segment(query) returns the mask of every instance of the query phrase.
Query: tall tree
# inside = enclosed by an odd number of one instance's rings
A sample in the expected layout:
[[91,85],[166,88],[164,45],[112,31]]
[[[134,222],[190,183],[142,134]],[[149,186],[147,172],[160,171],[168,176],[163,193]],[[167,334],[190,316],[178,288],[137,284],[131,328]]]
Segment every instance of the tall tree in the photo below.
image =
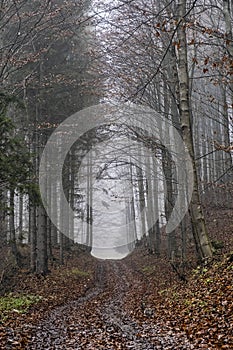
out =
[[208,258],[212,257],[213,251],[208,235],[207,229],[202,209],[202,205],[200,199],[198,179],[197,168],[195,159],[193,139],[191,116],[190,94],[189,89],[190,87],[188,69],[187,41],[186,34],[186,23],[185,18],[187,14],[186,0],[179,0],[178,5],[178,21],[177,36],[179,45],[178,46],[178,75],[179,79],[180,113],[182,133],[184,141],[188,149],[192,162],[194,179],[193,188],[193,193],[190,205],[190,210],[193,227],[194,237],[198,254],[200,259]]

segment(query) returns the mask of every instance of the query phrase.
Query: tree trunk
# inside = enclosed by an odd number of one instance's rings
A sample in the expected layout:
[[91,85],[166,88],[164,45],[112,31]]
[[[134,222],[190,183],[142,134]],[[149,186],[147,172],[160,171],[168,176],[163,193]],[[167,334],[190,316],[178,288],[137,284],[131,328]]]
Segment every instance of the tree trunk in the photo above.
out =
[[[142,237],[146,238],[146,220],[144,208],[145,208],[145,197],[144,180],[144,176],[142,168],[136,166],[137,180],[138,193],[139,207],[141,219],[141,231]],[[138,145],[138,157],[140,162],[142,162],[142,148],[140,142]]]
[[149,190],[146,192],[145,199],[147,211],[146,212],[147,227],[148,229],[147,236],[147,240],[148,252],[152,254],[154,253],[154,242],[153,221],[153,203],[151,199],[152,199],[152,175],[151,166],[152,160],[150,156],[146,154],[145,149],[144,151],[143,158],[145,159],[146,169],[146,176],[148,188]]
[[199,259],[211,258],[213,254],[213,250],[209,239],[205,221],[202,210],[199,193],[197,169],[195,160],[192,130],[190,110],[189,87],[188,65],[187,58],[187,48],[186,31],[184,18],[186,13],[186,0],[179,0],[178,6],[179,22],[177,33],[179,45],[178,52],[178,71],[180,95],[180,112],[182,132],[184,142],[187,147],[192,160],[194,180],[193,187],[193,193],[190,205],[190,210],[193,226],[197,251]]
[[7,195],[6,190],[2,190],[1,188],[0,195],[0,241],[1,247],[2,247],[7,244],[7,224],[6,215],[6,211],[7,203],[6,205],[7,199]]
[[88,246],[90,250],[93,244],[93,207],[92,209],[93,201],[93,190],[92,185],[93,187],[92,180],[92,151],[89,151],[88,159],[87,164],[87,246]]
[[[69,157],[70,157],[70,196],[69,200],[70,206],[73,212],[74,212],[75,208],[75,153],[74,149],[71,149]],[[74,244],[74,214],[72,214],[69,219],[70,236],[69,234],[69,236],[73,244]]]
[[47,246],[47,226],[46,228],[47,220],[46,213],[44,208],[41,204],[38,208],[38,227],[37,248],[37,256],[36,269],[36,273],[44,275],[48,273],[48,267]]
[[[131,232],[129,232],[128,241],[127,240],[128,246],[128,248],[130,252],[134,249],[136,240],[137,240],[137,229],[136,224],[135,201],[135,196],[134,189],[133,184],[134,186],[133,175],[133,167],[131,161],[131,157],[129,160],[129,167],[131,187],[131,199],[130,199],[128,204],[130,213],[129,218],[130,225],[131,229]],[[126,191],[128,190],[126,189],[125,189]],[[132,224],[133,222],[133,226]]]
[[19,195],[19,229],[18,240],[21,244],[22,243],[24,238],[23,235],[23,195],[21,192]]
[[9,218],[10,236],[10,244],[12,253],[14,256],[16,260],[17,265],[20,266],[21,264],[21,257],[17,247],[16,239],[15,220],[15,216],[14,195],[14,189],[11,189],[10,192],[10,213]]
[[[29,227],[30,255],[30,267],[32,272],[36,271],[37,247],[37,214],[36,199],[35,199],[32,194],[29,198]],[[38,158],[37,153],[38,135],[36,131],[36,127],[34,126],[33,134],[32,137],[31,141],[32,145],[31,153],[34,154],[33,165],[33,170],[30,175],[32,182],[37,170]]]
[[[52,183],[51,184],[51,189],[52,207],[53,216],[57,221],[58,209],[58,191],[56,182]],[[51,222],[51,241],[52,247],[56,247],[58,244],[58,232],[57,228],[55,224]]]
[[64,238],[63,233],[59,231],[59,245],[60,243],[59,256],[60,264],[63,265],[64,263]]
[[30,227],[29,231],[30,243],[30,267],[32,272],[35,272],[36,270],[36,258],[37,254],[36,250],[37,236],[37,229],[36,220],[37,222],[36,213],[36,207],[34,203],[32,202],[30,203],[29,214],[29,219]]

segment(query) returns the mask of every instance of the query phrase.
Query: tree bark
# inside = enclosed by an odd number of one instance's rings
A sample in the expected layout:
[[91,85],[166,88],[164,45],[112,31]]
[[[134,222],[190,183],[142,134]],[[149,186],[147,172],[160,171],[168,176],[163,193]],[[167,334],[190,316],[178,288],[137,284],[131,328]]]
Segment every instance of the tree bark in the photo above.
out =
[[193,187],[193,193],[190,205],[190,210],[193,226],[194,238],[196,245],[199,260],[212,257],[213,253],[213,250],[209,239],[200,199],[199,190],[197,170],[194,153],[194,148],[192,131],[191,118],[190,112],[191,108],[189,94],[189,82],[188,69],[187,50],[186,29],[185,25],[186,5],[186,0],[179,0],[178,5],[179,22],[177,32],[179,46],[177,50],[178,54],[178,72],[180,96],[180,112],[182,132],[184,142],[189,152],[192,161],[193,169],[193,176],[194,180]]
[[20,266],[21,264],[21,257],[17,247],[16,239],[15,220],[15,214],[14,195],[14,189],[10,189],[10,213],[9,218],[10,236],[10,243],[12,254],[14,255],[17,265]]
[[41,204],[38,208],[38,226],[37,247],[37,254],[36,269],[36,273],[44,275],[48,273],[48,267],[47,246],[47,230],[46,226],[47,222],[47,218],[46,213],[44,208]]
[[23,195],[21,192],[19,195],[19,229],[18,240],[21,244],[22,243],[24,238],[26,238],[23,235]]
[[7,244],[7,223],[6,216],[7,198],[7,193],[5,189],[0,189],[0,242],[1,246],[3,246]]

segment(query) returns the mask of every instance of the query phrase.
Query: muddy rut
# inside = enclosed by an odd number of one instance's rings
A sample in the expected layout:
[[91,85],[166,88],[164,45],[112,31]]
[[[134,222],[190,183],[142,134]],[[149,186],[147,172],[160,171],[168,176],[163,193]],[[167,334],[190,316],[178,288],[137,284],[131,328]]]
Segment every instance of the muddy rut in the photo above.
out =
[[71,349],[81,350],[96,349],[134,349],[139,350],[162,349],[194,349],[183,334],[179,332],[174,333],[158,321],[152,310],[147,310],[148,314],[143,317],[139,320],[135,319],[134,313],[127,308],[127,298],[134,287],[135,288],[141,283],[142,276],[122,261],[98,261],[96,267],[96,274],[95,285],[86,292],[85,296],[55,309],[44,319],[31,330],[32,334],[31,343],[26,347],[33,350],[56,349],[72,350]]

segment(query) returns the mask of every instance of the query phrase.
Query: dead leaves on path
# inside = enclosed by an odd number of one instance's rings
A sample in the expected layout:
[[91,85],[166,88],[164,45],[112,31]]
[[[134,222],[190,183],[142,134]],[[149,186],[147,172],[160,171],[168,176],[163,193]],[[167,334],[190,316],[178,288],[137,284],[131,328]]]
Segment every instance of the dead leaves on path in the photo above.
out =
[[9,313],[7,319],[0,320],[0,349],[8,349],[17,350],[26,349],[26,346],[31,338],[31,330],[34,324],[36,324],[47,315],[56,307],[60,305],[80,297],[90,288],[93,283],[93,272],[95,268],[93,259],[88,254],[80,254],[79,256],[66,261],[66,266],[55,265],[50,267],[51,272],[46,276],[37,276],[32,274],[28,274],[27,271],[22,271],[14,277],[15,281],[13,281],[14,288],[11,293],[16,296],[27,295],[35,295],[40,296],[40,301],[30,307],[29,311],[23,315],[13,311]]
[[[186,285],[177,281],[171,286],[175,279],[175,276],[165,261],[157,259],[153,256],[146,256],[144,251],[139,249],[135,251],[133,255],[124,260],[124,278],[120,279],[122,284],[128,285],[121,297],[127,316],[138,324],[140,328],[135,334],[135,341],[143,343],[149,336],[155,344],[158,337],[161,346],[162,342],[168,346],[170,341],[172,350],[175,335],[178,349],[206,349],[233,349],[233,284],[233,267],[232,260],[229,256],[210,265],[196,269]],[[96,290],[94,287],[94,273],[96,261],[88,255],[83,255],[82,257],[71,259],[66,266],[53,268],[50,275],[46,277],[38,277],[23,273],[18,280],[18,284],[14,292],[42,296],[41,301],[35,305],[25,314],[12,313],[9,318],[0,325],[1,349],[25,350],[32,337],[32,329],[55,310],[58,314],[57,322],[64,322],[67,349],[75,348],[78,339],[81,349],[101,349],[107,349],[107,347],[114,349],[126,349],[126,344],[133,349],[133,341],[126,338],[123,343],[122,336],[125,327],[115,328],[116,321],[113,325],[105,325],[102,318],[103,306],[117,291],[117,286],[114,281],[114,274],[108,276],[110,281],[106,281],[106,292],[99,293],[101,281],[97,281]],[[85,308],[78,307],[78,320],[77,317],[77,309],[72,317],[72,300],[82,300],[81,295],[90,295],[90,302],[84,296]],[[59,309],[59,305],[69,305],[70,302],[71,308],[68,314],[64,314],[64,309]],[[145,310],[152,310],[149,316]],[[125,321],[126,325],[133,321]],[[43,331],[47,336],[45,327]],[[56,332],[52,336],[56,337]]]

